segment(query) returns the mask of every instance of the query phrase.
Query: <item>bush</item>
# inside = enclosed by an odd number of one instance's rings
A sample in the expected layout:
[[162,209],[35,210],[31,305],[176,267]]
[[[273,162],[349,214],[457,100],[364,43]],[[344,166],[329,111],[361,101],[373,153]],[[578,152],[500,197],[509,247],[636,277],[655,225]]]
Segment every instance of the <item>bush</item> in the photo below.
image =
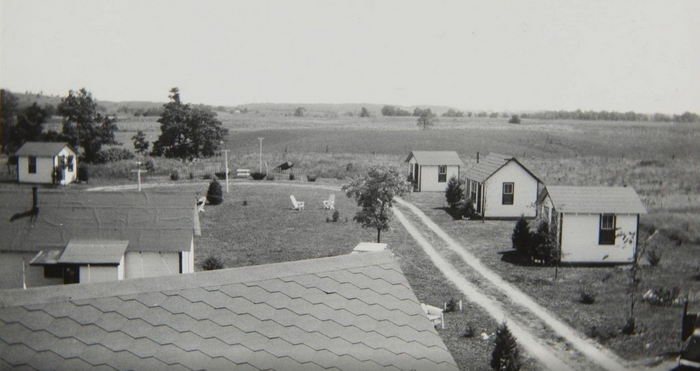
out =
[[262,172],[257,172],[257,171],[255,172],[251,172],[250,175],[254,180],[261,180],[265,178],[267,174]]
[[173,181],[178,181],[180,179],[180,175],[178,171],[176,170],[172,172],[171,171],[170,178]]
[[476,216],[476,212],[474,207],[474,203],[472,199],[470,198],[469,198],[464,201],[462,205],[463,215],[465,218],[470,219],[474,218]]
[[223,201],[223,194],[221,186],[215,178],[210,184],[208,190],[207,195],[207,199],[208,203],[214,205],[220,205]]
[[223,268],[223,264],[220,259],[214,256],[210,256],[206,258],[202,264],[202,269],[206,271],[222,269]]
[[127,149],[114,147],[99,151],[95,156],[95,163],[103,163],[119,161],[132,159],[135,157],[133,153]]
[[654,267],[658,266],[661,260],[661,254],[656,247],[651,249],[647,250],[646,254],[646,258],[649,263],[652,267]]
[[460,202],[464,197],[464,181],[453,176],[449,179],[445,193],[445,197],[447,202],[450,206],[450,208],[456,208]]
[[265,178],[265,179],[269,181],[273,181],[275,180],[275,176],[272,174],[268,173]]
[[530,252],[532,260],[533,259],[549,265],[557,263],[559,260],[559,250],[556,242],[556,238],[550,230],[549,225],[547,222],[540,223],[536,232],[531,237],[531,247]]
[[224,171],[220,172],[215,172],[215,176],[219,179],[224,180],[226,179],[226,172]]
[[208,180],[213,178],[212,174],[205,174],[201,177],[203,178],[201,179]]
[[518,371],[522,366],[517,342],[509,330],[505,322],[498,327],[496,332],[495,345],[490,363],[492,370],[505,371]]
[[445,305],[445,307],[444,312],[447,313],[451,312],[455,312],[457,307],[457,303],[455,302],[454,298],[450,298],[448,302]]
[[246,200],[245,199],[242,203],[243,206],[247,206],[248,205],[248,201]]
[[595,293],[592,291],[587,287],[582,287],[579,293],[579,302],[583,304],[591,304],[595,303],[596,297]]
[[337,209],[335,210],[334,211],[332,215],[332,220],[333,222],[337,222],[339,219],[339,215],[340,215],[338,210]]
[[156,169],[156,163],[152,158],[148,158],[148,159],[144,164],[145,169],[150,172],[153,173]]
[[470,323],[468,323],[462,333],[462,337],[469,338],[473,338],[476,334],[476,332],[472,324]]
[[317,178],[317,175],[307,175],[307,180],[310,182],[315,182]]
[[516,223],[513,231],[512,238],[512,247],[519,252],[527,256],[532,256],[532,240],[528,222],[522,215]]
[[621,333],[626,335],[630,335],[634,334],[636,326],[634,318],[630,317],[626,322],[624,326],[621,329]]
[[604,344],[617,336],[617,332],[609,327],[599,327],[594,325],[589,328],[588,335],[590,338],[598,340],[600,343]]
[[512,115],[508,122],[508,123],[515,124],[520,124],[521,122],[521,120],[518,115]]
[[89,178],[89,174],[88,169],[86,166],[79,166],[78,168],[77,177],[80,182],[83,182],[88,183]]
[[190,180],[193,180],[194,178],[194,174],[191,172],[190,172],[188,177],[189,177]]
[[295,179],[295,175],[292,173],[289,174],[289,179],[290,181],[294,181]]

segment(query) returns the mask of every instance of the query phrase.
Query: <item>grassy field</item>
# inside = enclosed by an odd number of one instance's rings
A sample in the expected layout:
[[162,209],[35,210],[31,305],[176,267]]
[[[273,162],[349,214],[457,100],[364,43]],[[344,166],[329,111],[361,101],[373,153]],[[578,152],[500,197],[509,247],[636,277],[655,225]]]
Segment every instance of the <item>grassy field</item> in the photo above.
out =
[[[691,298],[691,308],[700,305],[700,246],[696,243],[680,243],[663,239],[655,245],[661,254],[661,261],[658,266],[644,265],[641,270],[636,313],[639,332],[631,336],[621,335],[620,330],[629,314],[629,299],[628,292],[630,279],[628,267],[591,267],[567,266],[560,268],[556,282],[554,268],[523,264],[513,252],[510,238],[515,223],[511,221],[478,221],[454,220],[444,209],[444,195],[436,193],[415,193],[406,198],[417,205],[447,232],[465,246],[491,268],[584,334],[594,337],[627,359],[637,359],[678,352],[680,306],[658,306],[641,302],[641,295],[649,289],[678,287],[683,294],[689,294]],[[587,305],[579,302],[582,288],[589,288],[596,296],[595,304]]]
[[[276,186],[261,180],[259,186],[233,184],[232,192],[225,195],[224,204],[216,206],[207,206],[201,217],[203,236],[197,239],[196,268],[200,267],[202,261],[210,256],[215,256],[222,260],[225,267],[235,267],[276,262],[315,258],[349,253],[359,241],[373,241],[376,232],[362,228],[351,220],[357,209],[353,202],[340,192],[336,192],[336,206],[340,214],[339,222],[325,222],[333,213],[321,208],[321,201],[333,192],[287,186]],[[446,313],[446,328],[438,331],[462,370],[487,369],[493,344],[493,337],[497,324],[477,306],[465,301],[462,312]],[[451,298],[460,299],[461,293],[449,283],[399,224],[392,223],[392,230],[383,234],[383,242],[388,243],[419,300],[432,305],[440,306]],[[301,212],[291,210],[290,193],[305,202],[305,210]],[[474,330],[473,336],[467,337],[463,336],[468,326]],[[527,369],[535,368],[533,360],[527,360]],[[487,339],[481,339],[482,332],[492,336]],[[205,190],[200,187],[192,189],[201,193]]]

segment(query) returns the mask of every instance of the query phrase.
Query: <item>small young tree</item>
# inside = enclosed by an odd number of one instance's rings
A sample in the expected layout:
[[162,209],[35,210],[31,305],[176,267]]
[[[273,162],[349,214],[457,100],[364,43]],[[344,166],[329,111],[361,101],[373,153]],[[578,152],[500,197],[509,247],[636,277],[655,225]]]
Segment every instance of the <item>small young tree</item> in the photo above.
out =
[[223,201],[223,195],[221,186],[218,181],[215,179],[210,183],[207,194],[207,199],[208,203],[214,205],[220,205]]
[[220,259],[214,256],[209,256],[203,261],[202,265],[202,269],[206,271],[222,269],[223,268],[223,264]]
[[519,116],[517,115],[512,115],[508,122],[508,123],[515,124],[520,124],[521,122],[521,120]]
[[427,110],[421,110],[417,120],[417,126],[419,126],[422,130],[426,130],[434,125],[437,120],[437,119],[430,109],[425,109]]
[[517,221],[513,231],[512,238],[512,245],[514,249],[526,256],[531,257],[532,253],[532,239],[529,227],[529,224],[525,218],[522,215]]
[[148,152],[150,144],[151,143],[146,140],[146,136],[145,134],[142,130],[138,130],[137,132],[132,138],[133,143],[135,151],[136,152],[140,154],[145,154]]
[[399,171],[393,168],[377,167],[371,167],[365,176],[354,178],[350,183],[343,186],[342,189],[349,198],[354,198],[361,209],[356,214],[353,219],[357,222],[361,224],[363,228],[375,228],[377,231],[377,242],[380,242],[381,232],[388,230],[390,218],[390,210],[393,205],[393,198],[409,191],[410,185],[399,172]]
[[299,117],[303,117],[305,113],[306,109],[303,107],[297,107],[294,112],[294,116]]
[[517,342],[508,328],[505,322],[498,327],[496,332],[495,345],[490,363],[492,370],[505,371],[517,371],[521,369],[522,363]]
[[361,108],[360,117],[370,117],[369,111],[368,111],[366,107],[363,107]]
[[458,178],[454,176],[449,179],[445,193],[446,200],[452,209],[456,208],[464,198],[464,180]]
[[558,269],[560,258],[560,251],[554,234],[547,222],[541,222],[538,226],[537,231],[533,234],[531,239],[532,245],[532,256],[535,260],[539,260],[543,264],[555,266],[555,274],[554,278],[556,281],[558,274]]

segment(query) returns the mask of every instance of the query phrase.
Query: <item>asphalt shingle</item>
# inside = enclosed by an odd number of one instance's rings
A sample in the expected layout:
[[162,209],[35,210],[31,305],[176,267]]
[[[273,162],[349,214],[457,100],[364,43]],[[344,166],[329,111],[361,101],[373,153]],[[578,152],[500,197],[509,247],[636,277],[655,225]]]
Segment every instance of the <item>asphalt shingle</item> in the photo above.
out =
[[416,161],[419,165],[451,165],[464,166],[464,165],[456,151],[412,151],[408,156],[404,162],[408,162],[411,158],[411,157],[415,157]]
[[556,210],[563,213],[607,213],[630,214],[646,214],[646,210],[635,190],[630,187],[590,187],[568,186],[547,186],[546,191],[553,203]]
[[166,277],[21,290],[4,290],[0,296],[0,365],[63,369],[99,366],[127,369],[205,368],[286,369],[308,370],[329,368],[346,369],[456,369],[455,363],[430,322],[419,312],[420,305],[390,253],[380,252],[197,273],[177,278]]

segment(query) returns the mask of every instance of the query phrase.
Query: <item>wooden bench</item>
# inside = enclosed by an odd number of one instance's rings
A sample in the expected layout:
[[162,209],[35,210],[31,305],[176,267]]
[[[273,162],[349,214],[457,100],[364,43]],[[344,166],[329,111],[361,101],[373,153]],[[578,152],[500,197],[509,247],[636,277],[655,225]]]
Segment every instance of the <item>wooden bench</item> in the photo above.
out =
[[238,177],[249,177],[250,175],[250,170],[248,169],[236,169],[235,176]]

